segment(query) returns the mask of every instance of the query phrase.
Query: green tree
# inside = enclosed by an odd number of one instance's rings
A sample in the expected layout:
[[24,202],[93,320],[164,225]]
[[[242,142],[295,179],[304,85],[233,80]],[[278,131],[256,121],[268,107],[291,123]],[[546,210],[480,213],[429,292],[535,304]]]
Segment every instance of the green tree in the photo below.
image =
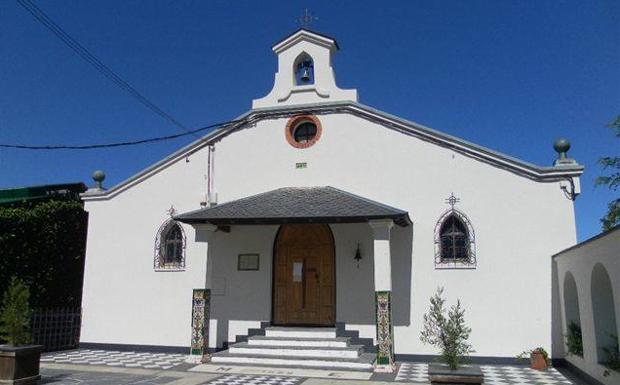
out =
[[28,286],[21,280],[13,276],[3,298],[2,307],[0,311],[0,336],[7,341],[9,345],[17,346],[29,343],[31,338],[30,331],[30,323],[31,311],[29,303],[29,299],[30,295]]
[[[599,159],[598,163],[602,166],[604,171],[607,171],[606,175],[599,176],[595,181],[596,186],[602,185],[606,186],[613,191],[617,191],[620,186],[620,156],[607,156]],[[617,198],[609,202],[607,214],[601,219],[603,231],[609,230],[615,226],[620,224],[620,198]],[[620,115],[618,115],[615,120],[608,125],[609,128],[615,131],[616,138],[620,139]]]
[[53,200],[43,202],[25,203],[16,207],[0,206],[0,249],[2,253],[0,260],[0,297],[5,292],[12,277],[17,276],[28,284],[31,292],[30,303],[34,308],[69,307],[80,306],[82,285],[87,223],[88,217],[80,201],[60,200]]
[[430,308],[428,313],[424,315],[424,324],[420,339],[424,343],[439,347],[441,351],[440,359],[449,366],[451,370],[456,370],[468,354],[474,351],[471,346],[467,341],[472,330],[465,325],[464,314],[465,310],[461,308],[460,300],[457,300],[457,304],[452,306],[446,316],[446,309],[444,308],[445,300],[442,296],[444,290],[440,286],[434,296],[430,298]]

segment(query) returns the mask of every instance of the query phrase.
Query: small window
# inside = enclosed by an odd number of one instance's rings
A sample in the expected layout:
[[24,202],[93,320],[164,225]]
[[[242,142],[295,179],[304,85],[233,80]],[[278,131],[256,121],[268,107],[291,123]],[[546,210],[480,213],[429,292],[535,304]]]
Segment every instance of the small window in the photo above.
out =
[[435,268],[476,268],[475,243],[474,230],[466,216],[456,209],[451,209],[444,213],[438,222],[435,231]]
[[306,143],[312,140],[316,136],[317,130],[316,125],[312,122],[307,121],[301,123],[294,128],[293,134],[295,142],[300,143]]
[[441,228],[440,236],[441,238],[441,258],[445,261],[461,261],[469,259],[468,246],[468,238],[467,231],[463,223],[454,215],[450,215],[444,222]]
[[160,227],[157,237],[155,248],[155,269],[162,270],[170,269],[175,270],[181,270],[185,268],[185,236],[182,228],[175,220],[169,220]]
[[318,118],[312,115],[295,116],[289,120],[286,126],[286,138],[289,144],[296,148],[308,148],[318,141],[322,132],[321,124]]

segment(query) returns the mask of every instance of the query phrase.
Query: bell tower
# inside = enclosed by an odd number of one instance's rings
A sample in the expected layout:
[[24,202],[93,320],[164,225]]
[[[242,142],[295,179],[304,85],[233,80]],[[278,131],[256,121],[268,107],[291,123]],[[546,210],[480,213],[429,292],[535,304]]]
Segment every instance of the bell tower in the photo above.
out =
[[346,90],[338,88],[336,84],[334,71],[332,67],[332,56],[339,48],[337,42],[331,38],[302,28],[283,40],[275,44],[272,48],[278,59],[278,70],[275,75],[274,86],[270,93],[262,98],[253,100],[252,108],[258,108],[337,101],[352,101],[357,102],[357,93],[356,89]]

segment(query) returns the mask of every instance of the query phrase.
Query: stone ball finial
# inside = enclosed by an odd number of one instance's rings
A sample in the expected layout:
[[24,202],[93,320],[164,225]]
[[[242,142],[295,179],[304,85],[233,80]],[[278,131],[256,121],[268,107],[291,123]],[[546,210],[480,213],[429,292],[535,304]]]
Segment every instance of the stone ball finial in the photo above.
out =
[[553,146],[555,151],[559,154],[559,158],[561,159],[565,159],[566,158],[566,154],[570,148],[570,143],[567,139],[563,138],[559,138],[554,142]]
[[106,176],[104,172],[100,170],[98,170],[94,172],[93,171],[92,178],[95,182],[95,187],[101,189],[102,187],[102,183],[105,179]]

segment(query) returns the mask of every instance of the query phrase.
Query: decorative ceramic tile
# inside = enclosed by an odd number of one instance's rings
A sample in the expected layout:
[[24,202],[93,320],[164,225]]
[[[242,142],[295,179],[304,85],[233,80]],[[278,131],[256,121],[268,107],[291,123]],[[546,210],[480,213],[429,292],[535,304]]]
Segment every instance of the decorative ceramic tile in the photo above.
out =
[[[481,368],[484,374],[484,381],[485,385],[513,385],[517,384],[532,385],[570,385],[574,384],[554,368],[550,368],[545,371],[537,371],[525,366],[487,365],[482,365]],[[395,379],[397,381],[428,383],[428,364],[424,363],[407,363],[401,364]]]
[[208,348],[209,326],[210,294],[210,289],[193,289],[192,308],[192,329],[191,350],[191,354],[202,356],[207,354]]
[[393,338],[393,331],[391,305],[391,291],[379,291],[374,294],[376,294],[376,317],[377,339],[377,356],[376,365],[388,369],[392,368],[394,365]]
[[131,368],[143,368],[167,370],[184,363],[188,355],[178,354],[155,353],[141,352],[126,352],[97,350],[81,349],[72,351],[48,353],[44,353],[41,358],[41,363],[51,363],[74,364],[113,366]]
[[209,385],[295,385],[300,383],[303,379],[298,377],[265,376],[240,375],[226,375],[208,382]]

